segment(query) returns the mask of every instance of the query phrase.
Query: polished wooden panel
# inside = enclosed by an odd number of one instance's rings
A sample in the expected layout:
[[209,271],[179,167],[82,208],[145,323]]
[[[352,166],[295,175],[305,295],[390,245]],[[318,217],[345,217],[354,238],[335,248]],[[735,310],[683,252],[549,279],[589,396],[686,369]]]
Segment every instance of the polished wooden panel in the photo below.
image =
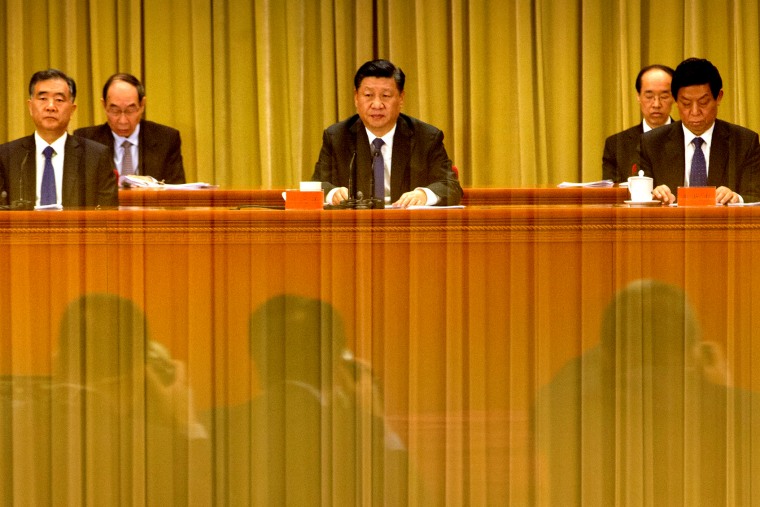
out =
[[282,195],[283,190],[237,190],[203,189],[190,190],[178,189],[147,188],[120,189],[119,194],[120,206],[125,207],[219,207],[230,208],[242,206],[255,206],[279,208],[284,208],[284,203]]
[[[735,385],[750,389],[760,389],[758,310],[760,219],[759,208],[636,208],[597,205],[469,208],[460,210],[306,211],[198,209],[176,210],[133,209],[79,212],[13,212],[0,215],[0,271],[9,288],[0,295],[0,373],[11,378],[43,378],[53,373],[62,315],[67,305],[84,293],[105,292],[124,296],[144,309],[151,338],[165,345],[186,367],[198,413],[206,413],[213,454],[191,454],[185,472],[191,482],[237,446],[244,446],[249,435],[230,435],[228,441],[217,441],[227,421],[215,413],[248,402],[262,390],[249,349],[249,316],[273,295],[295,293],[331,303],[344,320],[348,348],[373,372],[384,392],[383,413],[408,450],[410,467],[408,493],[412,503],[443,504],[465,497],[527,503],[537,481],[530,415],[536,391],[549,382],[561,367],[597,344],[602,313],[614,294],[635,279],[652,278],[682,287],[690,298],[704,335],[723,346]],[[24,444],[32,440],[19,425],[1,426],[0,449],[25,464]],[[34,483],[34,477],[16,474],[12,479],[20,499]],[[226,490],[221,477],[216,477],[217,495]]]
[[[134,188],[119,191],[120,204],[125,207],[137,206],[156,207],[222,207],[231,208],[241,206],[253,206],[283,208],[282,190],[233,190],[211,189],[188,190],[166,189],[146,189]],[[472,188],[464,189],[462,204],[466,206],[520,205],[572,205],[595,204],[622,204],[629,196],[626,188],[613,187],[613,188]]]
[[621,204],[629,198],[628,189],[619,187],[601,188],[576,188],[469,188],[464,190],[463,204],[467,206],[512,205],[564,205]]

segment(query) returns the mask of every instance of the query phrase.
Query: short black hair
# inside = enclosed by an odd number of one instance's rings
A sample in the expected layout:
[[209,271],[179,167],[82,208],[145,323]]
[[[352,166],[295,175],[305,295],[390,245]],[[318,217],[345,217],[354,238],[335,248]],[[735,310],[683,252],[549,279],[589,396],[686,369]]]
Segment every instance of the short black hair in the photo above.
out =
[[29,87],[29,95],[31,99],[34,94],[34,88],[38,82],[54,79],[60,79],[66,82],[69,88],[71,100],[74,103],[76,96],[76,85],[74,79],[69,76],[62,71],[54,68],[49,68],[49,69],[38,71],[33,74],[30,80]]
[[636,78],[635,86],[637,93],[641,94],[642,79],[644,74],[652,70],[660,70],[665,72],[671,76],[672,79],[674,71],[671,67],[665,65],[657,64],[653,64],[644,67],[640,70]]
[[381,59],[377,59],[364,63],[357,71],[354,78],[354,83],[355,89],[359,88],[364,78],[369,77],[374,77],[393,78],[400,93],[404,90],[405,79],[405,75],[401,68],[387,60]]
[[695,58],[688,58],[679,64],[675,70],[671,85],[671,93],[677,101],[679,88],[695,85],[709,84],[713,98],[716,100],[723,86],[722,79],[718,70],[711,62],[705,59]]
[[118,73],[109,77],[105,83],[103,88],[102,95],[103,101],[107,102],[107,92],[111,85],[116,81],[122,81],[132,85],[137,89],[138,99],[139,104],[145,96],[145,88],[138,78],[133,75],[126,73]]

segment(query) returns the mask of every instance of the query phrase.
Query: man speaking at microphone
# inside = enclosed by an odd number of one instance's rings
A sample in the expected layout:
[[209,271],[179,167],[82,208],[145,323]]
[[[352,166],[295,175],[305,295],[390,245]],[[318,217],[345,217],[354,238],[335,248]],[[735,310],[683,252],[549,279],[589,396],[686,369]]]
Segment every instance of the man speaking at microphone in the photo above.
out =
[[[354,80],[354,100],[357,114],[348,119],[330,126],[324,131],[322,148],[311,180],[322,182],[328,204],[338,205],[357,192],[361,192],[364,198],[373,197],[382,200],[384,204],[402,208],[423,205],[456,205],[460,202],[462,190],[443,143],[443,133],[435,127],[400,112],[404,99],[405,76],[402,70],[387,60],[373,60],[363,64],[356,73]],[[356,192],[349,192],[349,186],[353,186]]]

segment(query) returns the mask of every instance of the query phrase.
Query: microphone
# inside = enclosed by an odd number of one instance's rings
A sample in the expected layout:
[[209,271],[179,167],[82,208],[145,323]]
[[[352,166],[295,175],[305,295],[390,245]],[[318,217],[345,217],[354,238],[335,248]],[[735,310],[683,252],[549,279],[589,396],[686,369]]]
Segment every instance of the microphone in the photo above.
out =
[[372,158],[372,169],[370,173],[370,197],[368,200],[369,202],[367,207],[370,208],[380,209],[384,208],[384,195],[379,196],[379,197],[375,195],[375,180],[374,167],[375,161],[377,157],[382,157],[382,153],[380,149],[376,147],[373,143],[371,146]]
[[34,210],[34,202],[30,201],[25,198],[25,175],[29,152],[26,152],[22,161],[19,176],[19,193],[18,198],[12,201],[10,207],[11,210]]
[[349,199],[353,199],[355,196],[355,192],[353,186],[354,175],[355,169],[355,165],[356,151],[354,151],[350,160],[349,169],[348,191],[349,195]]
[[357,190],[355,206],[355,209],[372,209],[376,207],[377,200],[374,195],[374,187],[375,183],[374,172],[374,166],[375,158],[381,153],[375,147],[374,145],[370,145],[371,155],[370,180],[370,198],[364,198],[363,192]]
[[337,207],[341,209],[351,208],[355,208],[356,204],[356,200],[354,191],[353,186],[354,186],[355,174],[356,169],[355,166],[356,151],[354,151],[350,160],[349,168],[348,191],[348,198],[340,202]]

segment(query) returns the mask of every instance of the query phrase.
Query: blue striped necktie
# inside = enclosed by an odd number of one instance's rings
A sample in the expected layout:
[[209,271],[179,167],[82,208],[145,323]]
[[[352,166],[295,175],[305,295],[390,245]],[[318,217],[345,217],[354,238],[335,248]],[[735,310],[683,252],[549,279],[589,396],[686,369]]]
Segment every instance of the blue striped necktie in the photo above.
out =
[[52,163],[52,155],[56,153],[51,146],[47,146],[43,151],[45,158],[41,187],[40,205],[57,204],[57,196],[54,171]]

